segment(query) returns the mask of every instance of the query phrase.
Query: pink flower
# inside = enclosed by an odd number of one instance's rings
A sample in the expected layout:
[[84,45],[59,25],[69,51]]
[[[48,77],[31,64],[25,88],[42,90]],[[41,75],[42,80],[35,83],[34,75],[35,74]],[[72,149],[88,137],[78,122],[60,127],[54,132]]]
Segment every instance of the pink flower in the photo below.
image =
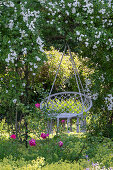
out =
[[47,137],[50,135],[47,133],[46,136]]
[[62,120],[61,123],[65,123],[65,120]]
[[36,145],[35,141],[36,143],[35,139],[31,139],[29,142],[29,145],[32,146],[36,146]]
[[41,137],[44,139],[50,135],[47,133],[48,134],[42,133],[41,132]]
[[36,106],[34,107],[40,108],[40,104],[38,103],[34,105]]
[[15,139],[16,139],[16,135],[14,134],[13,134],[9,137]]
[[59,142],[58,142],[60,147],[64,146],[63,145],[63,142],[61,141]]

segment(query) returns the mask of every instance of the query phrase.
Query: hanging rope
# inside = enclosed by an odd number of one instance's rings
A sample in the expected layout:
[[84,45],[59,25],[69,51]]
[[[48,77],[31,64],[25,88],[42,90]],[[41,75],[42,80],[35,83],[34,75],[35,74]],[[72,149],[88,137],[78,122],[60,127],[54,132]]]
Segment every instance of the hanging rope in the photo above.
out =
[[51,93],[53,89],[57,76],[61,65],[63,58],[64,55],[66,50],[66,44],[64,50],[64,51],[62,55],[61,59],[57,72],[54,80],[49,94],[47,102],[47,104],[50,98]]
[[73,63],[73,65],[75,68],[76,72],[78,76],[78,78],[80,82],[80,84],[84,94],[85,94],[84,91],[84,89],[81,82],[79,74],[74,61],[72,56],[71,51],[69,45],[68,46],[68,47],[71,59]]
[[[72,63],[73,68],[75,77],[76,79],[77,84],[80,95],[81,101],[83,105],[82,110],[83,113],[83,107],[85,110],[83,99],[82,97],[80,88],[78,80],[79,79],[80,83],[81,86],[83,91],[84,91],[80,78],[78,72],[74,61],[72,56],[71,51],[69,47],[69,46],[68,44],[68,48],[69,50],[70,56]],[[76,72],[78,74],[76,76]],[[77,80],[77,76],[78,75],[78,78]]]

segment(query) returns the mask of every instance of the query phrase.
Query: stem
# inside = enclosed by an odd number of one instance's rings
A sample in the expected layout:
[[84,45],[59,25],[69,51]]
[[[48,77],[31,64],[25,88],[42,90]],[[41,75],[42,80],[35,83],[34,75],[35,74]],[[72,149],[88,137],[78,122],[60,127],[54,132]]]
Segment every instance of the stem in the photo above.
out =
[[16,108],[16,138],[18,136],[17,129],[17,105]]
[[28,131],[27,122],[25,118],[25,145],[27,149],[28,147],[27,139],[28,137]]
[[[26,65],[25,75],[26,85],[25,89],[26,95],[26,99],[25,104],[27,107],[28,103],[28,62]],[[28,134],[28,128],[27,124],[28,126],[27,121],[25,117],[25,145],[27,149],[28,147],[28,142],[27,144]]]

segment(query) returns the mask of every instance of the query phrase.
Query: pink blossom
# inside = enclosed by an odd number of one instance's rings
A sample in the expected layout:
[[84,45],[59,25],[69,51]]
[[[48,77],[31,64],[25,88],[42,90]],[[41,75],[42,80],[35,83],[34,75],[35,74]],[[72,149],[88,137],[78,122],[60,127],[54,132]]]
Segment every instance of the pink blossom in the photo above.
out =
[[38,103],[34,105],[36,106],[34,107],[40,108],[40,104]]
[[50,135],[47,133],[46,136],[47,137]]
[[42,133],[41,132],[41,137],[44,139],[50,135],[47,133],[48,134]]
[[36,146],[36,145],[35,141],[36,143],[35,139],[31,139],[29,142],[29,145],[32,146]]
[[15,139],[16,139],[16,135],[14,134],[13,134],[9,137]]
[[63,145],[63,142],[61,141],[59,142],[58,142],[60,147],[64,146]]
[[61,123],[64,123],[65,121],[66,120],[62,120]]

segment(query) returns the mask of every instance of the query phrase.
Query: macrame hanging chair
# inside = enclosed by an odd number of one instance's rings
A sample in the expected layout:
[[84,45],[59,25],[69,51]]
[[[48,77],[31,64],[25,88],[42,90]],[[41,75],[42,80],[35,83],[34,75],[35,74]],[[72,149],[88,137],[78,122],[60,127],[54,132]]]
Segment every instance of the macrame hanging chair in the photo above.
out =
[[[92,106],[92,102],[91,97],[90,97],[86,94],[85,93],[82,83],[80,79],[79,74],[78,72],[73,58],[71,52],[69,45],[66,44],[61,59],[57,72],[50,91],[49,96],[44,99],[43,100],[40,104],[40,109],[44,112],[46,112],[51,119],[56,117],[57,119],[57,126],[59,126],[59,118],[67,118],[67,124],[68,124],[70,119],[77,117],[83,117],[83,114],[89,111]],[[67,47],[68,47],[70,57],[70,61],[71,61],[74,72],[74,74],[76,82],[78,88],[78,92],[70,91],[60,92],[53,94],[52,93],[53,88],[59,71],[63,58],[64,55]]]

